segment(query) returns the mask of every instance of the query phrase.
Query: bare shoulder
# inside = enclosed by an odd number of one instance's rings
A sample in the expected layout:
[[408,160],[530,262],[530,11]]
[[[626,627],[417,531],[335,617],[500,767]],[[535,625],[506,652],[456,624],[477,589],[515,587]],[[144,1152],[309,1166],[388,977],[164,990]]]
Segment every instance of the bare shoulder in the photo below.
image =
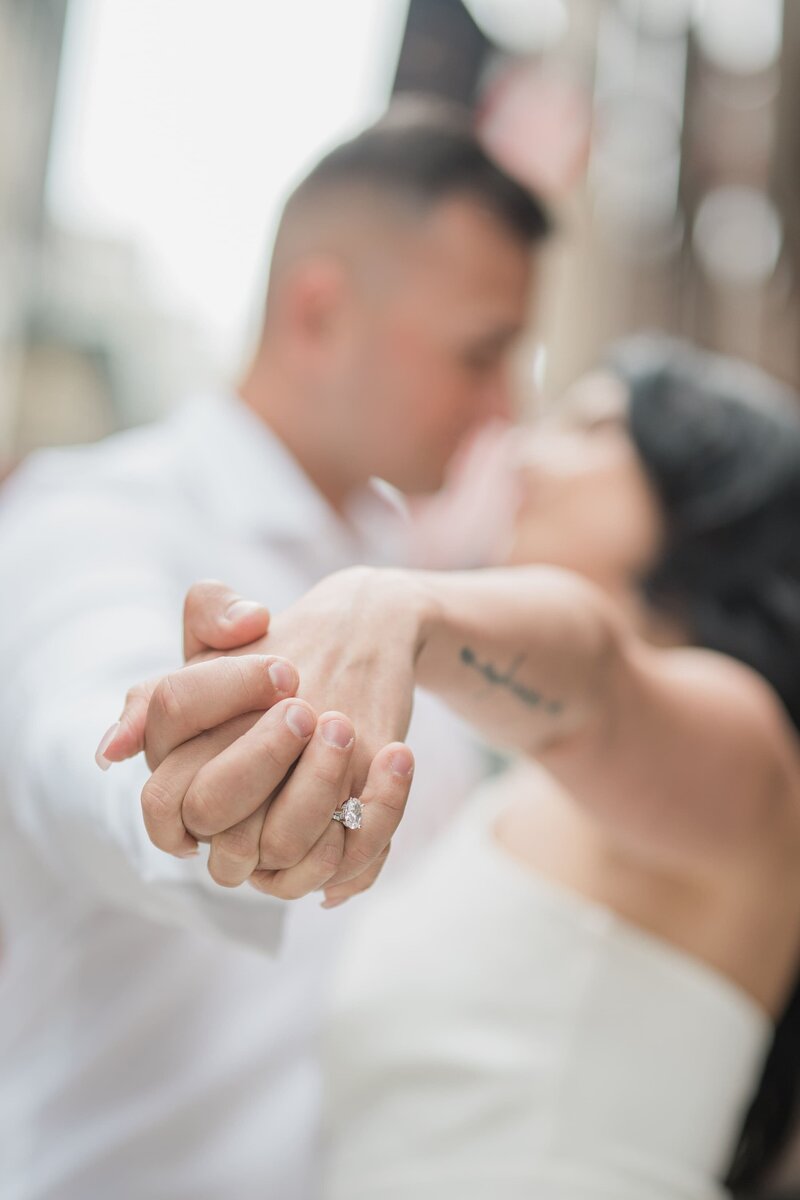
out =
[[664,701],[674,706],[686,707],[690,719],[702,721],[709,739],[709,749],[722,742],[728,743],[732,764],[746,757],[762,768],[773,782],[779,781],[789,788],[796,786],[800,759],[800,742],[781,700],[768,682],[752,668],[727,656],[704,649],[686,648],[677,650],[634,652],[638,670],[654,676],[651,685],[663,691]]
[[645,740],[664,769],[667,760],[673,762],[678,792],[676,814],[704,851],[710,847],[722,853],[754,850],[789,836],[800,843],[800,741],[783,705],[770,684],[754,670],[729,657],[704,649],[654,650],[632,650],[633,701],[640,688],[644,699],[643,716],[650,712],[654,723]]
[[655,649],[633,639],[626,640],[605,716],[584,749],[556,755],[550,765],[576,796],[590,806],[611,835],[633,848],[674,863],[711,865],[745,855],[758,854],[784,843],[800,848],[800,740],[777,694],[759,674],[731,658],[703,649]]

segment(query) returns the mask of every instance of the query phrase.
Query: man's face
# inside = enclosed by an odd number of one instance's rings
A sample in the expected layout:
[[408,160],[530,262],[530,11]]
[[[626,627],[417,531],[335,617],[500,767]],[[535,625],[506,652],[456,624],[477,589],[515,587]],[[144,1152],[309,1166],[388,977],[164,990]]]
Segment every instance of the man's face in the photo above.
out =
[[491,418],[512,416],[508,371],[509,353],[526,320],[531,290],[531,248],[469,199],[454,199],[441,204],[412,232],[402,234],[397,249],[398,265],[384,291],[363,306],[353,357],[351,384],[358,394],[359,426],[357,453],[368,456],[371,471],[407,492],[435,491],[442,484],[449,461],[464,437]]

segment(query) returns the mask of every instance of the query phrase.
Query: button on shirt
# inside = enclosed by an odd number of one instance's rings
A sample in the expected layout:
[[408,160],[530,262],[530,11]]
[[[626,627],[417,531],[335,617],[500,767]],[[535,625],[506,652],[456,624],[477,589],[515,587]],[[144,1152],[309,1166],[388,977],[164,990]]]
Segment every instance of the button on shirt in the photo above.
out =
[[[287,905],[246,888],[217,888],[200,859],[175,860],[151,846],[143,826],[139,796],[148,772],[141,758],[100,773],[93,752],[131,684],[179,666],[183,595],[196,578],[215,577],[280,611],[326,574],[349,564],[400,562],[405,534],[402,508],[389,489],[376,483],[356,498],[346,523],[335,515],[279,441],[238,399],[222,397],[196,402],[158,426],[122,434],[94,446],[38,452],[15,474],[0,500],[0,936],[0,1196],[13,1200],[308,1200],[316,1195],[319,1076],[317,1037],[325,1002],[328,968],[349,909],[322,911],[317,896]],[[463,729],[430,696],[419,695],[409,740],[417,755],[416,783],[398,842],[427,841],[478,777],[480,754]]]

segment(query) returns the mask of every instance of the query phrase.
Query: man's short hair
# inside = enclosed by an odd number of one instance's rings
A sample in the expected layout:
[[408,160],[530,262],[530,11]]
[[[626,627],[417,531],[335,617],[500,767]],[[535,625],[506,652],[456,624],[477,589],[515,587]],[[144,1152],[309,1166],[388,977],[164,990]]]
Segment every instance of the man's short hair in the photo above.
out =
[[551,230],[551,221],[542,202],[489,158],[474,131],[468,111],[438,99],[407,97],[395,102],[380,120],[324,156],[294,191],[286,206],[287,214],[340,189],[361,188],[401,205],[405,202],[423,212],[450,197],[464,196],[474,200],[515,236],[531,244],[544,239]]

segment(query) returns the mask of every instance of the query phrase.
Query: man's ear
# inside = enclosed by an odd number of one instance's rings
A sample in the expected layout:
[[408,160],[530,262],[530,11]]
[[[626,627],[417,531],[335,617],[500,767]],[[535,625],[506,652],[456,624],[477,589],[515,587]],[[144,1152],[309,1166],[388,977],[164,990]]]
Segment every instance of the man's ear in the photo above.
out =
[[331,256],[317,256],[298,264],[285,284],[285,309],[286,327],[293,345],[306,356],[324,353],[339,333],[346,319],[352,297],[352,284],[342,263]]

